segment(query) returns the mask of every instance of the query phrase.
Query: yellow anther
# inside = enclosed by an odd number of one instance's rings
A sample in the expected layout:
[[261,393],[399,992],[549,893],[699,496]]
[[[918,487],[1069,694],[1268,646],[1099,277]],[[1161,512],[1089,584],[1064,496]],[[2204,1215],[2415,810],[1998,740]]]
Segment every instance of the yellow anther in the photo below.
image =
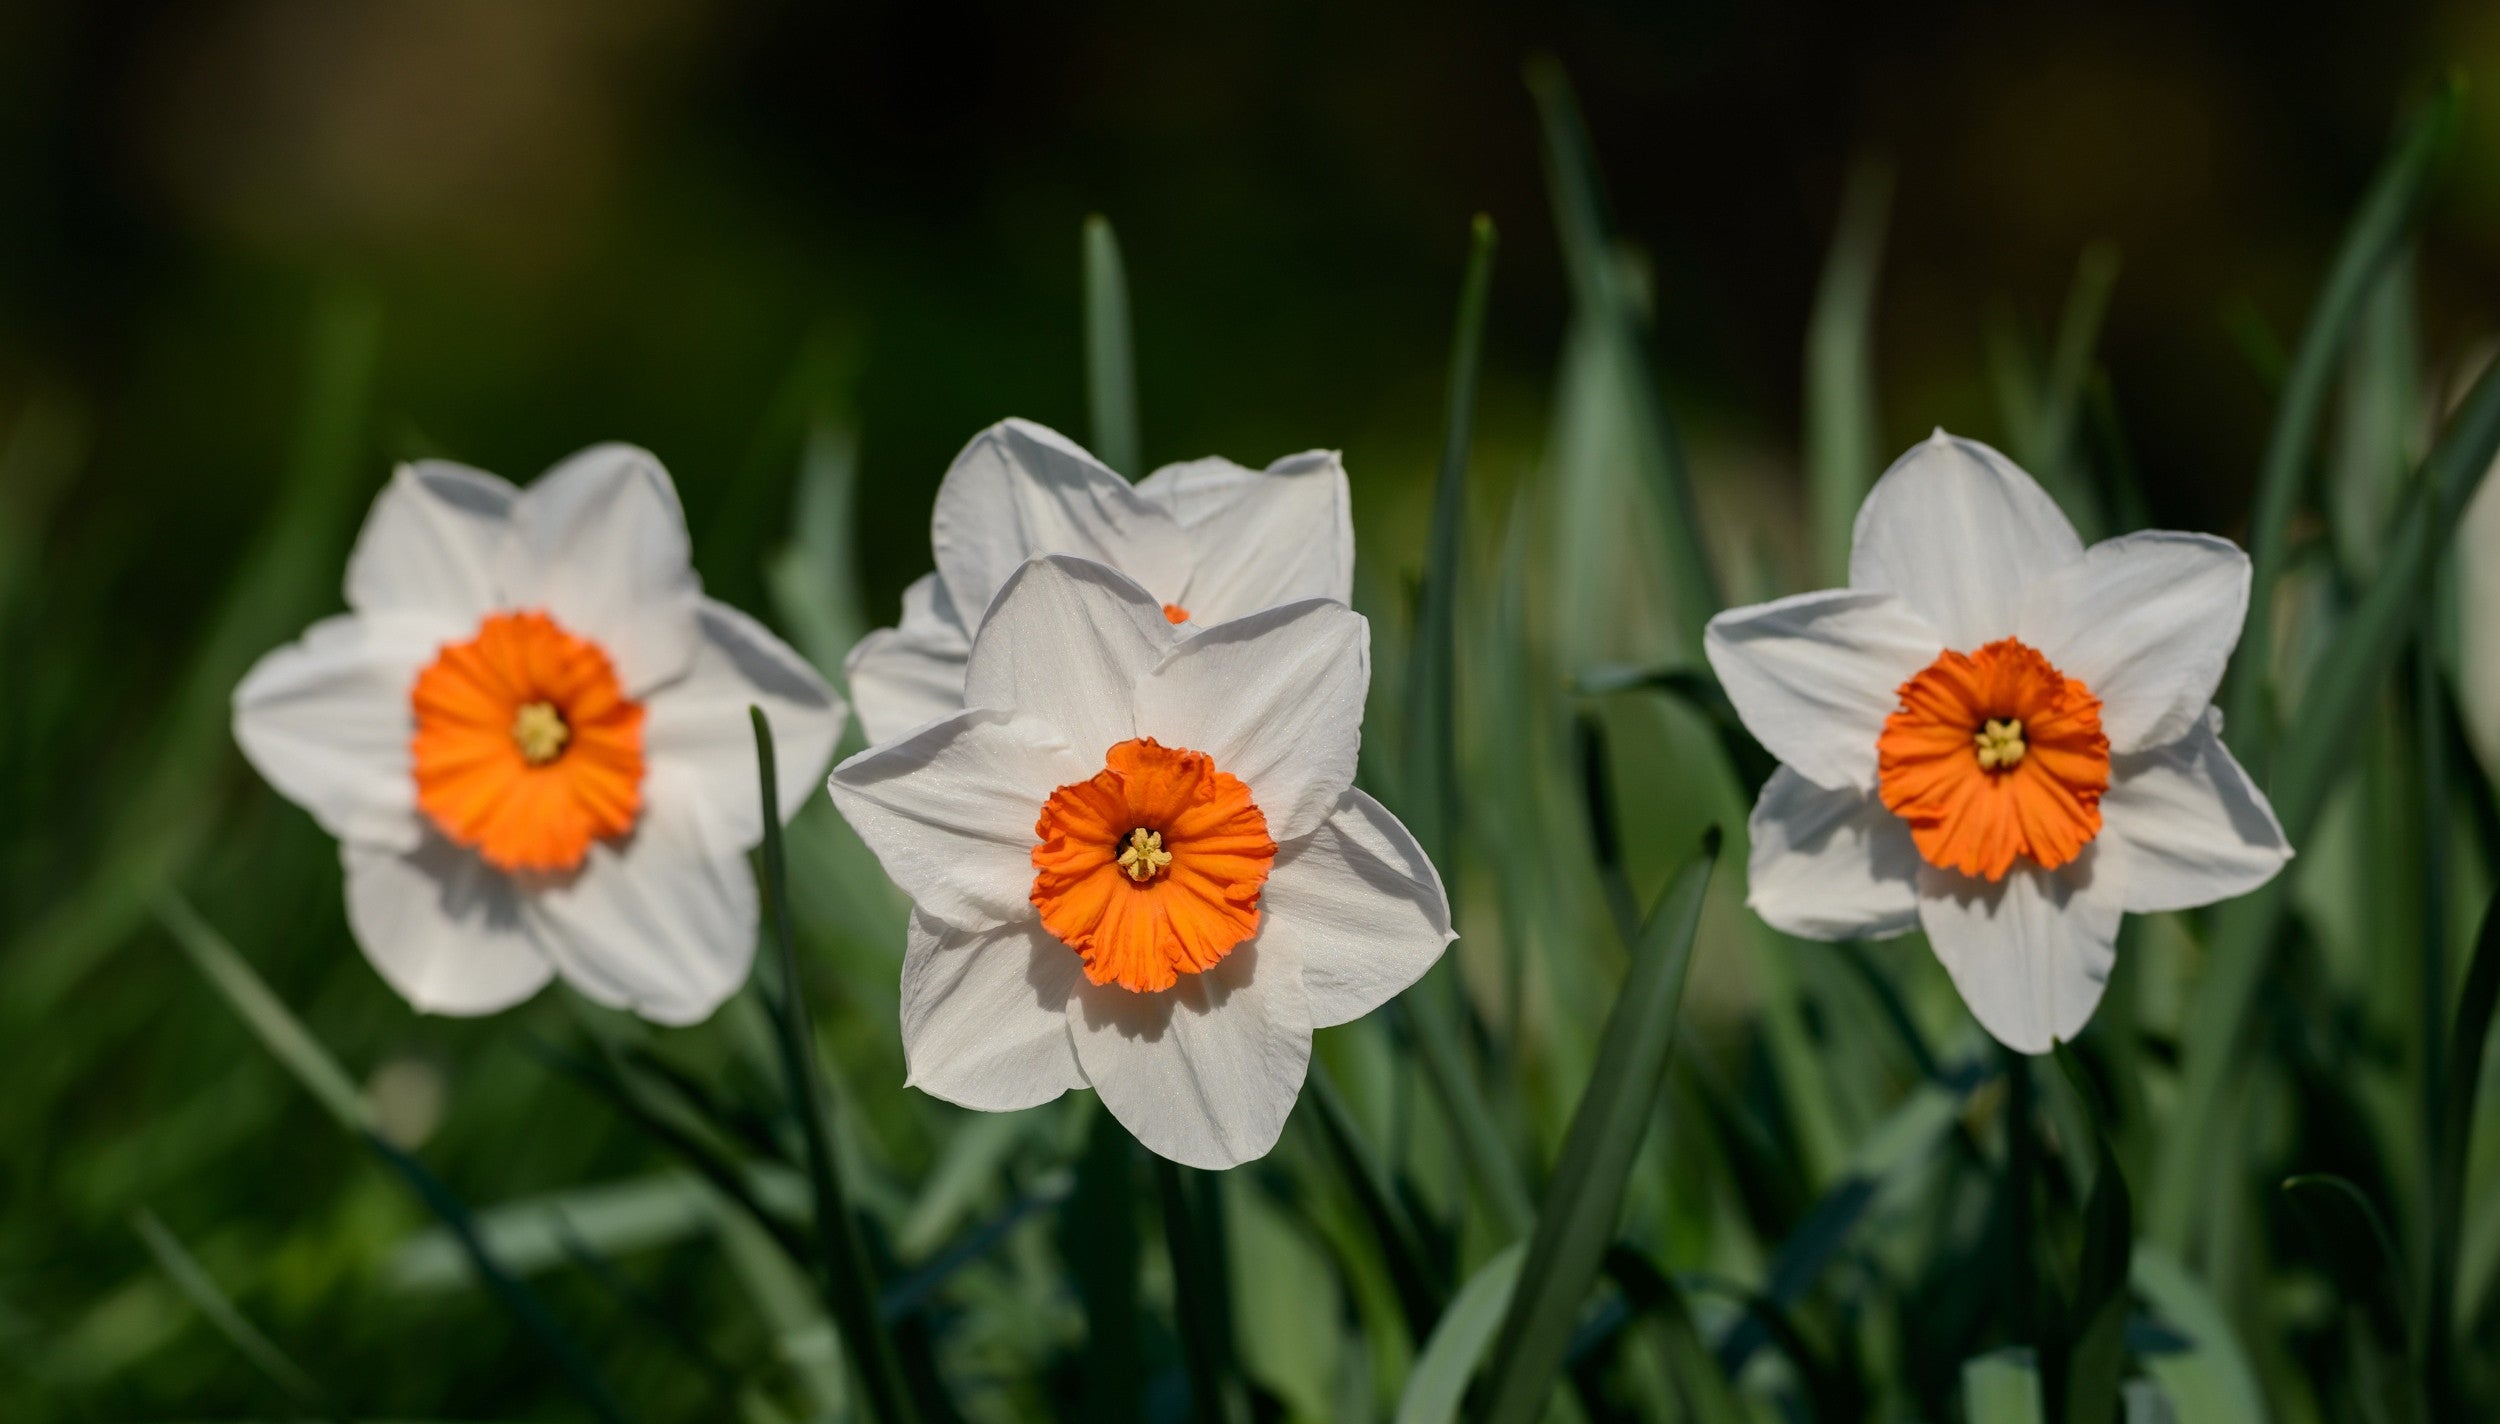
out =
[[1163,848],[1162,838],[1159,832],[1140,827],[1132,830],[1126,846],[1118,857],[1118,864],[1133,881],[1143,883],[1163,872],[1172,862],[1173,856]]
[[533,766],[543,765],[557,758],[571,738],[571,731],[560,711],[550,702],[540,700],[523,704],[516,713],[512,727],[512,735],[526,762]]
[[1973,737],[1979,762],[1984,770],[2009,770],[2019,765],[2025,756],[2027,748],[2020,719],[1990,719]]

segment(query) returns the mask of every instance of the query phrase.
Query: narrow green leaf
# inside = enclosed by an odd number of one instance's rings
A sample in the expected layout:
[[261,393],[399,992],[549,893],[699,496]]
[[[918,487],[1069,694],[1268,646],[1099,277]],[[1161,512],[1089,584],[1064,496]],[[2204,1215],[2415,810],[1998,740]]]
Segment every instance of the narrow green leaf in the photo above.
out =
[[1467,1388],[1509,1310],[1528,1249],[1528,1242],[1517,1241],[1504,1248],[1468,1278],[1436,1325],[1411,1369],[1395,1415],[1395,1424],[1454,1424]]
[[1083,227],[1084,327],[1093,453],[1112,469],[1133,480],[1143,473],[1129,295],[1121,251],[1109,219],[1096,213],[1087,218]]
[[1571,1123],[1532,1238],[1517,1291],[1503,1326],[1486,1418],[1494,1424],[1527,1424],[1541,1416],[1566,1355],[1578,1315],[1617,1229],[1626,1184],[1664,1081],[1704,896],[1720,845],[1715,828],[1656,904],[1607,1023],[1596,1064]]
[[1421,1058],[1428,1079],[1458,1141],[1461,1157],[1498,1228],[1508,1237],[1525,1236],[1536,1218],[1525,1180],[1480,1085],[1462,1042],[1460,986],[1447,959],[1395,1001]]
[[243,1357],[302,1408],[315,1415],[337,1417],[328,1393],[243,1315],[216,1280],[152,1212],[143,1207],[133,1212],[132,1225],[170,1282]]
[[[2269,790],[2275,812],[2293,846],[2304,844],[2337,777],[2352,764],[2351,747],[2432,588],[2441,556],[2500,447],[2500,362],[2484,371],[2458,407],[2423,464],[2373,580],[2309,676],[2299,719],[2286,738]],[[2205,1148],[2217,1131],[2250,1009],[2289,893],[2281,879],[2224,906],[2216,916],[2206,976],[2190,1011],[2189,1030],[2182,1038],[2183,1080],[2178,1112],[2157,1169],[2152,1196],[2152,1235],[2175,1251],[2186,1248],[2201,1192],[2214,1178]]]
[[2174,1405],[2181,1420],[2202,1424],[2268,1424],[2270,1417],[2256,1373],[2219,1303],[2173,1255],[2154,1245],[2139,1242],[2131,1259],[2130,1284],[2144,1299],[2159,1321],[2188,1342],[2188,1349],[2149,1354],[2143,1365]]
[[1863,158],[1851,167],[1840,205],[1839,221],[1821,276],[1809,322],[1805,354],[1804,444],[1811,533],[1821,581],[1828,586],[1845,586],[1856,514],[1880,469],[1880,437],[1873,346],[1874,313],[1893,183],[1889,165]]
[[778,620],[807,659],[819,669],[840,669],[850,650],[868,630],[858,576],[855,519],[858,459],[856,434],[846,425],[821,417],[810,425],[801,457],[788,543],[769,556],[763,574]]
[[2081,474],[2077,434],[2100,337],[2121,265],[2116,248],[2097,242],[2087,247],[2080,257],[2061,317],[2037,406],[2028,463],[2066,507],[2088,541],[2110,533],[2108,512]]
[[2324,406],[2348,342],[2372,287],[2398,251],[2453,135],[2461,105],[2462,85],[2454,79],[2443,85],[2399,136],[2346,232],[2289,368],[2259,472],[2248,541],[2253,567],[2246,623],[2233,666],[2228,708],[2231,738],[2243,763],[2264,785],[2270,768],[2274,709],[2267,668],[2274,651],[2274,591],[2286,561],[2292,516],[2298,506]]
[[1153,1162],[1175,1285],[1180,1329],[1189,1378],[1192,1417],[1199,1424],[1241,1424],[1243,1417],[1229,1321],[1229,1286],[1219,1232],[1209,1220],[1209,1194],[1195,1191],[1194,1172],[1158,1155]]
[[1072,1267],[1086,1325],[1081,1380],[1083,1417],[1111,1424],[1136,1424],[1145,1417],[1144,1382],[1136,1365],[1143,1348],[1138,1296],[1141,1253],[1136,1223],[1141,1220],[1136,1185],[1137,1146],[1109,1111],[1096,1102],[1088,1105],[1087,1137],[1074,1192],[1061,1216],[1061,1250]]
[[2413,467],[2424,401],[2413,258],[2402,253],[2384,267],[2366,299],[2343,371],[2338,415],[2325,500],[2329,530],[2344,571],[2358,581],[2375,572],[2381,547],[2404,494],[2406,477]]
[[1430,1332],[1444,1305],[1440,1277],[1423,1248],[1418,1231],[1388,1172],[1362,1132],[1326,1064],[1312,1058],[1305,1087],[1323,1137],[1383,1255],[1413,1338],[1421,1342]]
[[1446,879],[1457,868],[1454,854],[1460,822],[1456,703],[1458,601],[1464,576],[1467,473],[1496,240],[1492,221],[1480,213],[1473,222],[1470,254],[1461,292],[1447,376],[1444,434],[1427,559],[1407,680],[1406,774],[1402,783],[1401,817]]
[[204,976],[275,1059],[319,1102],[344,1129],[360,1133],[372,1127],[370,1112],[355,1082],[231,945],[177,893],[169,892],[157,904],[157,918]]
[[820,1285],[861,1377],[873,1417],[888,1424],[907,1424],[916,1417],[893,1340],[875,1307],[877,1292],[832,1151],[825,1112],[825,1096],[798,969],[788,900],[787,869],[778,804],[775,747],[768,719],[762,707],[751,707],[762,802],[764,889],[780,984],[770,996],[771,1017],[792,1112],[801,1127],[815,1209],[816,1244],[821,1255]]
[[1672,595],[1672,616],[1686,655],[1698,656],[1703,626],[1722,603],[1687,466],[1645,353],[1637,308],[1618,262],[1596,163],[1572,88],[1559,62],[1544,56],[1529,64],[1526,79],[1542,119],[1549,186],[1575,310],[1601,345],[1607,369],[1626,387],[1620,394],[1637,425],[1633,451],[1661,514],[1668,546],[1660,553]]
[[[2348,1179],[2328,1172],[2290,1176],[2281,1183],[2281,1190],[2308,1210],[2321,1243],[2320,1252],[2341,1277],[2342,1295],[2346,1301],[2383,1300],[2410,1351],[2418,1329],[2410,1313],[2411,1296],[2405,1259],[2381,1212],[2367,1193]],[[2352,1250],[2354,1242],[2369,1242],[2368,1251]],[[2365,1228],[2361,1233],[2351,1229],[2354,1222]]]
[[2105,1109],[2071,1049],[2061,1043],[2054,1055],[2088,1112],[2096,1163],[2093,1185],[2084,1210],[2084,1235],[2076,1288],[2049,1377],[2062,1424],[2114,1424],[2120,1407],[2120,1383],[2125,1361],[2125,1328],[2129,1304],[2127,1284],[2134,1236],[2131,1197],[2110,1141]]
[[2500,1003],[2500,895],[2487,908],[2457,1003],[2448,1044],[2447,1081],[2436,1150],[2427,1313],[2424,1327],[2433,1363],[2429,1378],[2435,1403],[2447,1401],[2455,1388],[2456,1302],[2460,1260],[2465,1253],[2464,1210],[2467,1171],[2477,1097],[2496,1008]]
[[851,1401],[840,1334],[823,1308],[821,1292],[744,1211],[734,1210],[726,1201],[715,1201],[713,1214],[723,1251],[769,1335],[777,1356],[804,1390],[811,1406],[810,1421],[839,1420],[848,1417]]
[[1962,1370],[1962,1397],[1967,1424],[2045,1424],[2045,1409],[2038,1367],[2030,1350],[2017,1347],[2000,1350],[1966,1361]]

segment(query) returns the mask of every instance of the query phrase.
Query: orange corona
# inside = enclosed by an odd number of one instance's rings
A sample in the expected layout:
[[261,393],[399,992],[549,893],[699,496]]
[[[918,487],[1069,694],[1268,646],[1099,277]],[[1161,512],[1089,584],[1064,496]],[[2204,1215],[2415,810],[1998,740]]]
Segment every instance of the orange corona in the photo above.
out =
[[2003,639],[1966,654],[1949,650],[1899,688],[1900,708],[1887,719],[1878,741],[1880,797],[1885,805],[1907,822],[1921,855],[1933,866],[1999,881],[2022,858],[2052,870],[2073,861],[2101,830],[2100,801],[2109,784],[2109,744],[2101,726],[2099,701],[2080,680],[2065,676],[2036,650],[2015,639]]
[[503,871],[558,873],[578,868],[594,839],[619,836],[632,829],[641,808],[644,708],[624,695],[609,657],[597,644],[568,632],[541,612],[491,614],[468,642],[447,645],[415,681],[412,696],[417,725],[411,749],[418,807],[443,833]]
[[1217,769],[1204,753],[1163,747],[1151,739],[1131,739],[1109,748],[1102,773],[1055,790],[1041,808],[1031,860],[1037,870],[1030,896],[1046,928],[1080,956],[1089,981],[1145,993],[1169,989],[1181,975],[1210,969],[1258,929],[1260,894],[1277,852],[1264,817],[1239,779]]

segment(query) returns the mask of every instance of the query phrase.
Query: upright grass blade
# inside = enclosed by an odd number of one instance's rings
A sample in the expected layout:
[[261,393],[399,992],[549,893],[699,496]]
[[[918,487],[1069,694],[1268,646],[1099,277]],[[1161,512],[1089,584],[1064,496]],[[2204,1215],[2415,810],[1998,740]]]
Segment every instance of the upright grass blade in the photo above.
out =
[[856,554],[857,436],[849,426],[821,416],[809,427],[801,456],[792,512],[790,541],[767,559],[763,574],[776,614],[801,652],[818,668],[837,669],[870,625],[863,609]]
[[307,1413],[333,1419],[340,1417],[328,1393],[243,1315],[216,1280],[152,1212],[143,1207],[133,1212],[132,1226],[173,1285],[241,1355]]
[[1485,1417],[1492,1424],[1527,1424],[1541,1417],[1567,1353],[1579,1313],[1615,1235],[1627,1182],[1664,1081],[1704,896],[1720,845],[1715,828],[1655,905],[1607,1025],[1593,1072],[1570,1125],[1501,1334]]
[[[2500,448],[2500,364],[2493,365],[2473,385],[2425,460],[2368,588],[2308,677],[2300,718],[2285,741],[2269,790],[2277,816],[2294,847],[2305,843],[2336,777],[2352,763],[2348,752],[2431,592],[2442,553]],[[2184,1251],[2193,1232],[2200,1189],[2213,1175],[2205,1147],[2217,1132],[2253,998],[2287,900],[2279,880],[2222,908],[2216,917],[2206,977],[2190,1010],[2189,1028],[2182,1038],[2183,1080],[2179,1106],[2157,1167],[2152,1198],[2151,1235],[2174,1251]]]
[[241,956],[178,895],[169,892],[158,904],[158,918],[205,977],[268,1050],[337,1121],[397,1174],[458,1242],[476,1272],[509,1311],[554,1356],[577,1393],[601,1420],[619,1424],[627,1417],[587,1357],[526,1286],[490,1251],[466,1205],[418,1160],[383,1137],[347,1074]]
[[1496,239],[1491,218],[1479,213],[1473,221],[1470,254],[1460,298],[1447,377],[1444,435],[1428,553],[1406,692],[1408,772],[1403,781],[1402,818],[1446,879],[1454,872],[1460,813],[1456,715],[1457,606],[1463,575],[1467,472]]
[[1469,1062],[1459,1028],[1463,1010],[1454,968],[1446,959],[1397,1001],[1439,1103],[1450,1121],[1462,1159],[1496,1225],[1505,1237],[1525,1236],[1536,1218],[1526,1182]]
[[1325,1141],[1379,1245],[1413,1339],[1420,1343],[1431,1333],[1443,1307],[1445,1294],[1438,1271],[1425,1251],[1414,1222],[1385,1167],[1370,1146],[1325,1064],[1313,1057],[1305,1086]]
[[2139,1243],[2131,1260],[2130,1283],[2161,1323],[2187,1340],[2188,1348],[2149,1355],[2143,1365],[2176,1407],[2180,1420],[2217,1424],[2268,1424],[2270,1417],[2258,1379],[2223,1310],[2203,1286],[2176,1258],[2155,1245]]
[[2082,1252],[2073,1299],[2067,1311],[2056,1354],[2048,1360],[2048,1391],[2061,1424],[2117,1424],[2128,1305],[2127,1285],[2134,1237],[2131,1198],[2110,1139],[2105,1110],[2071,1049],[2059,1044],[2055,1056],[2089,1115],[2096,1166],[2093,1184],[2084,1211]]
[[1394,1417],[1394,1424],[1454,1424],[1468,1385],[1501,1326],[1512,1301],[1529,1244],[1519,1240],[1504,1248],[1468,1278],[1434,1327],[1409,1374]]
[[1629,388],[1620,393],[1636,422],[1635,454],[1658,505],[1668,543],[1661,557],[1673,596],[1671,614],[1685,655],[1698,657],[1703,626],[1722,604],[1688,469],[1645,354],[1636,308],[1617,261],[1600,178],[1576,99],[1560,63],[1544,56],[1528,65],[1526,80],[1542,119],[1549,186],[1575,310],[1610,354],[1610,367]]
[[2435,1407],[2458,1408],[2456,1371],[2458,1262],[2464,1250],[2463,1216],[2468,1158],[2475,1117],[2475,1105],[2496,1008],[2500,1003],[2500,896],[2495,896],[2484,917],[2457,1004],[2449,1044],[2446,1087],[2436,1149],[2424,1325],[2428,1395]]
[[2287,1177],[2280,1189],[2299,1206],[2314,1224],[2330,1269],[2342,1278],[2340,1293],[2347,1301],[2380,1298],[2409,1351],[2420,1327],[2409,1311],[2413,1296],[2406,1260],[2383,1214],[2367,1192],[2345,1177],[2330,1173],[2309,1173]]
[[757,750],[764,831],[762,854],[765,894],[780,984],[770,996],[774,1033],[791,1102],[804,1139],[821,1269],[820,1285],[858,1371],[874,1418],[886,1424],[908,1424],[917,1417],[893,1340],[875,1308],[877,1292],[831,1149],[813,1037],[803,998],[789,908],[786,859],[777,796],[775,745],[768,719],[760,707],[749,708]]
[[2347,343],[2378,276],[2401,249],[2405,235],[2457,126],[2463,86],[2453,79],[2441,87],[2403,131],[2374,180],[2345,235],[2289,367],[2259,471],[2249,534],[2253,571],[2246,623],[2232,670],[2228,727],[2240,759],[2263,785],[2270,769],[2274,711],[2267,668],[2274,653],[2274,590],[2287,561],[2289,528],[2309,469],[2318,426]]
[[1129,296],[1121,251],[1109,219],[1097,213],[1085,219],[1082,242],[1085,347],[1093,453],[1112,469],[1133,480],[1143,473]]
[[1856,513],[1880,468],[1880,438],[1873,347],[1874,308],[1893,183],[1889,165],[1862,158],[1852,166],[1842,196],[1838,226],[1816,292],[1805,345],[1804,445],[1811,535],[1820,583],[1845,586]]
[[1184,1167],[1157,1155],[1154,1164],[1166,1238],[1174,1276],[1180,1329],[1189,1378],[1192,1417],[1196,1424],[1247,1424],[1242,1406],[1229,1324],[1228,1292],[1219,1234],[1209,1221],[1206,1195],[1195,1191]]
[[1145,1418],[1144,1384],[1136,1365],[1143,1349],[1138,1297],[1140,1259],[1135,1144],[1109,1111],[1096,1103],[1090,1107],[1085,1150],[1079,1165],[1076,1189],[1065,1211],[1061,1227],[1062,1248],[1073,1269],[1086,1324],[1081,1383],[1084,1417],[1112,1424],[1137,1424]]
[[2036,1361],[2029,1349],[2007,1348],[1966,1361],[1961,1373],[1964,1416],[1968,1424],[2047,1424],[2041,1378]]
[[16,937],[0,970],[0,1023],[36,1023],[147,918],[150,907],[209,833],[201,807],[214,800],[214,782],[226,766],[231,692],[256,657],[299,632],[336,578],[354,496],[380,342],[380,308],[370,292],[354,285],[326,288],[316,299],[307,337],[305,393],[272,515],[241,560],[171,698],[114,835],[94,868],[26,932]]

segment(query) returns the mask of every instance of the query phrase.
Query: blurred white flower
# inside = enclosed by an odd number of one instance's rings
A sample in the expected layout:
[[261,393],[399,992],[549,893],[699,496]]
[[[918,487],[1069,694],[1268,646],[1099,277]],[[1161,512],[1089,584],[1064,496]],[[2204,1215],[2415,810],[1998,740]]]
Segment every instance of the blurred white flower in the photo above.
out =
[[676,493],[658,461],[643,451],[611,444],[576,454],[523,492],[486,473],[431,460],[401,467],[373,507],[347,566],[346,612],[261,659],[234,692],[234,734],[251,764],[341,841],[350,925],[375,969],[416,1009],[482,1015],[526,999],[558,972],[587,997],[667,1024],[702,1020],[745,979],[757,930],[756,890],[744,854],[763,834],[748,705],[765,707],[780,743],[780,799],[786,813],[801,804],[839,736],[845,709],[818,674],[756,621],[701,594]]
[[901,625],[869,633],[845,660],[848,684],[868,739],[880,743],[964,706],[965,665],[974,629],[1009,576],[1030,557],[1059,552],[1111,565],[1150,591],[1173,622],[1217,623],[1307,597],[1350,602],[1354,551],[1346,475],[1336,452],[1317,451],[1286,457],[1259,472],[1213,457],[1160,468],[1134,486],[1057,432],[1013,418],[979,433],[956,458],[941,484],[931,517],[935,570],[905,590]]
[[2195,534],[2143,531],[2086,548],[2048,494],[1996,450],[1939,432],[1898,460],[1870,493],[1856,521],[1849,586],[1721,613],[1707,629],[1707,655],[1746,726],[1781,762],[1752,813],[1749,905],[1778,929],[1817,939],[1889,936],[1922,927],[1968,1006],[1995,1038],[2035,1054],[2079,1033],[2103,994],[2122,913],[2182,909],[2242,894],[2268,881],[2292,853],[2266,799],[2225,749],[2210,701],[2238,638],[2249,592],[2248,559],[2227,541]]
[[2500,779],[2500,556],[2500,464],[2482,480],[2456,534],[2457,624],[2459,639],[2459,699],[2465,730],[2486,775]]
[[1006,578],[967,655],[964,710],[846,760],[830,778],[834,801],[914,903],[901,990],[902,1036],[912,1084],[968,1108],[1027,1108],[1089,1084],[1140,1142],[1171,1160],[1214,1169],[1253,1159],[1271,1149],[1301,1088],[1314,1029],[1365,1015],[1426,972],[1454,936],[1438,874],[1409,834],[1383,807],[1352,786],[1369,671],[1367,623],[1340,603],[1306,599],[1225,623],[1174,625],[1156,594],[1096,562],[1058,555],[1028,562]]

